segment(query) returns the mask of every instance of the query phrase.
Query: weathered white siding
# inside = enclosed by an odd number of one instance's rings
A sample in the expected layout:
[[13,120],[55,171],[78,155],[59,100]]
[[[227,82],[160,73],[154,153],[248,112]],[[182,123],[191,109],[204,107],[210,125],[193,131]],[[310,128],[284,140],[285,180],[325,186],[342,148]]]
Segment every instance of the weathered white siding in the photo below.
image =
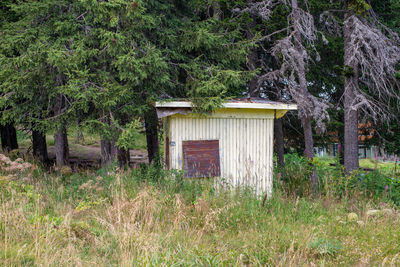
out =
[[183,163],[183,156],[182,141],[191,140],[219,140],[221,173],[221,178],[217,178],[216,182],[221,183],[227,182],[227,184],[235,187],[240,186],[248,186],[254,189],[258,195],[266,192],[270,195],[272,191],[273,159],[273,125],[274,111],[253,112],[244,110],[240,112],[235,111],[231,112],[218,112],[208,117],[197,117],[189,115],[177,115],[169,117],[167,127],[170,143],[170,168],[175,169],[182,169]]

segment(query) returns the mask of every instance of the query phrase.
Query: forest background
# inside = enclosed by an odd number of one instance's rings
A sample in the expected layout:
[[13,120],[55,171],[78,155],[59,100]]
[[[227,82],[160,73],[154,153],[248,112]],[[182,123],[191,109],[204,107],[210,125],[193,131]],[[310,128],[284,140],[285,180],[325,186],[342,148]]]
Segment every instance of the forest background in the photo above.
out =
[[[49,0],[33,1],[3,0],[0,5],[0,130],[3,153],[0,157],[0,258],[4,266],[137,265],[234,266],[365,265],[400,266],[400,182],[397,164],[364,159],[360,170],[358,154],[359,125],[366,125],[373,134],[366,144],[373,144],[392,154],[400,154],[399,94],[400,70],[400,0],[146,0]],[[299,109],[274,122],[275,149],[274,194],[268,199],[261,199],[245,188],[216,192],[211,179],[185,180],[181,172],[163,169],[159,146],[162,133],[154,107],[155,101],[184,98],[193,101],[196,112],[207,113],[219,107],[228,99],[249,97],[297,104]],[[81,142],[100,143],[101,168],[71,168],[70,148]],[[149,163],[128,168],[130,149],[146,149]],[[327,147],[333,142],[338,143],[338,155],[334,158],[314,158],[314,147]]]

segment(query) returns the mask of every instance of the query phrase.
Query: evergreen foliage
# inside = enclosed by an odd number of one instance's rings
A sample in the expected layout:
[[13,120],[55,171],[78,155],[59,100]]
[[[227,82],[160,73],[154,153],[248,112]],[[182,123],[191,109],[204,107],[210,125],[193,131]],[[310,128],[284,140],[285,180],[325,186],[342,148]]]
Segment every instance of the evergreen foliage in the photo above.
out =
[[[103,138],[124,146],[127,150],[126,140],[134,138],[138,123],[145,120],[144,114],[151,112],[155,101],[170,98],[190,98],[195,105],[195,111],[202,113],[212,111],[229,98],[255,95],[273,100],[290,101],[296,100],[286,89],[290,74],[284,79],[268,81],[263,75],[279,68],[281,58],[274,58],[271,49],[292,30],[288,17],[292,10],[280,1],[238,0],[233,1],[219,0],[164,1],[160,0],[111,0],[107,1],[83,0],[38,0],[32,1],[4,0],[0,8],[0,124],[45,134],[76,124],[98,134]],[[330,103],[329,113],[330,121],[327,125],[327,135],[314,134],[315,143],[322,147],[332,141],[329,133],[337,132],[342,143],[344,104],[342,100],[344,91],[344,79],[351,69],[344,66],[344,49],[341,29],[344,19],[344,12],[350,11],[363,18],[374,18],[394,32],[399,32],[399,2],[394,0],[376,1],[353,0],[348,2],[347,11],[343,10],[346,1],[299,0],[299,6],[310,13],[316,26],[317,38],[312,45],[304,43],[304,47],[312,60],[306,64],[307,85],[310,95]],[[290,131],[288,120],[284,120],[284,128],[288,140],[303,140],[299,131]],[[371,97],[377,97],[377,93],[360,84],[360,89]],[[297,117],[291,117],[291,124],[296,128],[300,127]],[[391,103],[389,109],[392,114],[397,112],[395,103]],[[314,125],[320,126],[320,121],[313,120]]]

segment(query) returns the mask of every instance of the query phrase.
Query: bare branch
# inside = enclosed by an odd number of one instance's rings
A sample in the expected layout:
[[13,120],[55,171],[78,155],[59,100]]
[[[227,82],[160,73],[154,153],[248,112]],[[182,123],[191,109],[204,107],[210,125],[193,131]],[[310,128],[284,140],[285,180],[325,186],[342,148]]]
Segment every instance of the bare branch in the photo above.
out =
[[331,10],[326,11],[322,12],[319,18],[320,23],[322,23],[323,29],[327,34],[334,36],[341,36],[343,35],[342,31],[342,27],[337,20],[334,15],[333,15]]
[[263,19],[267,21],[270,19],[272,12],[273,7],[274,7],[281,1],[277,0],[265,0],[263,1],[250,4],[247,8],[241,10],[241,9],[237,8],[233,9],[233,13],[242,14],[247,12],[254,16],[259,16]]
[[292,28],[294,27],[292,26],[290,26],[279,30],[267,35],[262,37],[259,39],[257,40],[259,41],[263,41],[268,40],[273,36],[277,34],[281,33],[285,31],[287,31]]
[[396,88],[400,88],[399,84],[394,77],[396,70],[396,66],[400,61],[400,47],[398,41],[398,36],[394,33],[388,36],[374,25],[365,20],[354,15],[348,17],[345,21],[346,26],[351,30],[350,40],[348,46],[349,56],[344,63],[348,66],[359,66],[360,79],[375,96],[375,100],[366,97],[364,93],[359,90],[354,104],[354,108],[362,108],[369,111],[372,116],[384,116],[388,109],[383,108],[376,102],[387,103],[390,98],[395,98],[400,99],[400,95]]

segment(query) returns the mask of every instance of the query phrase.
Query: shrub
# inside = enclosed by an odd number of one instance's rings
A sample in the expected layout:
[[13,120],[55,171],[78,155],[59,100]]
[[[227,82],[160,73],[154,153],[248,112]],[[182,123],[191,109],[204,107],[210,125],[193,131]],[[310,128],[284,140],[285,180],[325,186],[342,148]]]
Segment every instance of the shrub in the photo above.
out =
[[301,197],[309,195],[312,191],[310,180],[310,176],[312,172],[312,167],[310,163],[306,158],[298,156],[297,154],[287,154],[285,158],[285,167],[278,167],[275,172],[277,178],[275,186],[281,189],[286,195],[291,196],[299,196]]
[[[346,175],[337,158],[315,158],[312,166],[308,160],[295,154],[288,154],[285,159],[286,163],[284,167],[277,167],[275,170],[275,188],[284,192],[286,195],[300,197],[308,196],[311,192],[310,176],[313,167],[317,170],[319,189],[319,194],[331,197],[343,198],[347,199],[362,196],[370,200],[390,202],[400,207],[400,178],[386,171],[376,170],[368,172],[359,170],[353,171],[350,175]],[[334,163],[335,167],[329,164]]]

